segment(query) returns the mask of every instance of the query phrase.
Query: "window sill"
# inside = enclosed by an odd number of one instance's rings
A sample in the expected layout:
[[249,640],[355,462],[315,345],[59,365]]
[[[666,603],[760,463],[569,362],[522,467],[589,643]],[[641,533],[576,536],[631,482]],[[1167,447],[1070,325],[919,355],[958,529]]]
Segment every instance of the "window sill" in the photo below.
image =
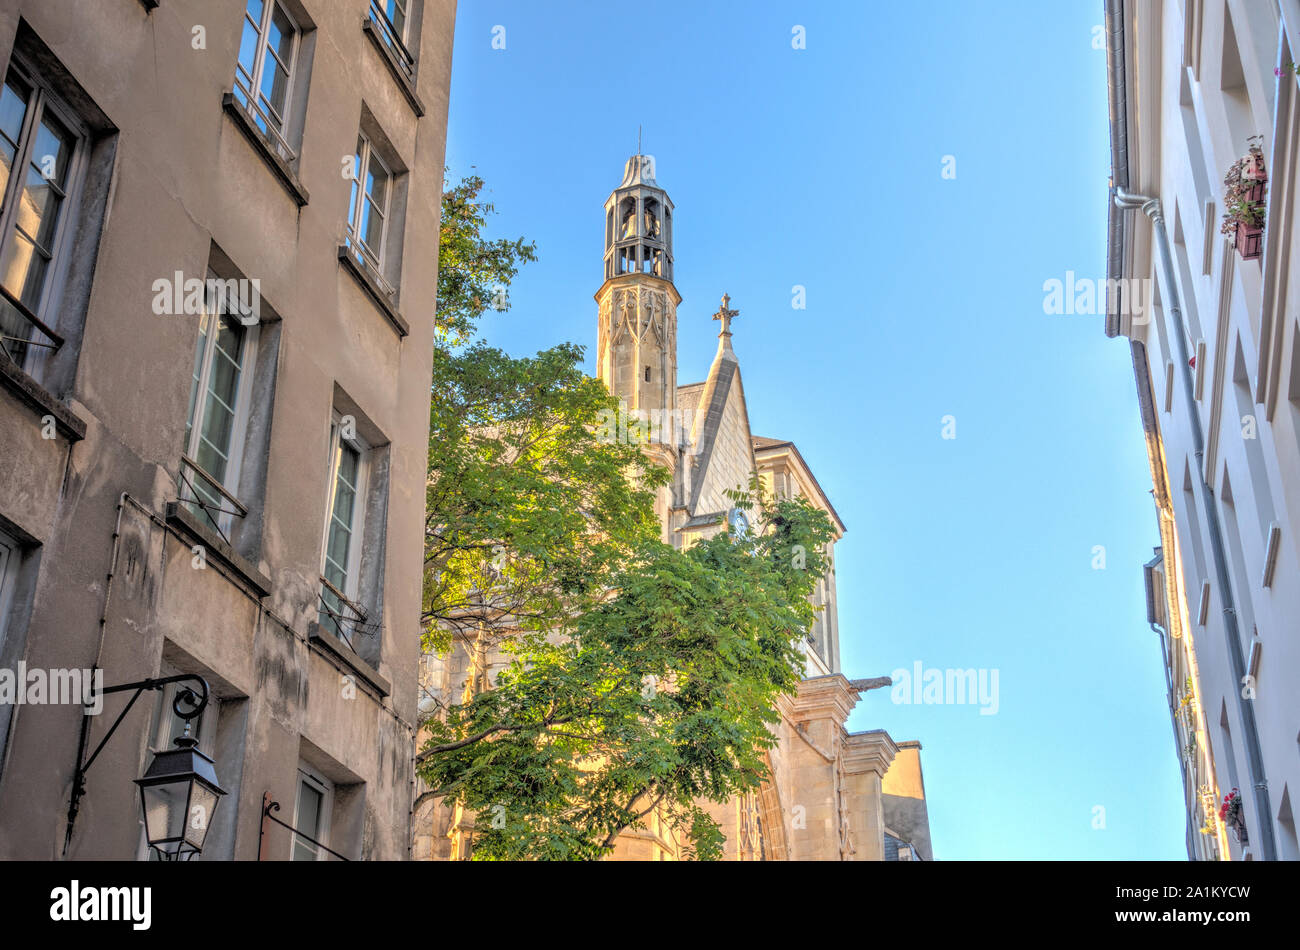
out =
[[362,24],[362,29],[369,37],[418,118],[424,116],[425,108],[416,91],[413,78],[406,75],[392,50],[388,47],[371,18],[367,15]]
[[165,511],[166,523],[187,539],[203,546],[209,554],[232,571],[257,592],[259,599],[269,595],[272,588],[270,579],[263,574],[250,562],[239,554],[217,534],[201,522],[179,502],[168,502]]
[[340,245],[338,249],[338,259],[360,284],[397,332],[401,339],[409,335],[410,329],[408,324],[393,304],[392,300],[383,290],[364,266],[359,263],[346,245]]
[[42,418],[47,415],[52,416],[57,430],[71,443],[84,439],[86,432],[86,423],[22,369],[4,352],[0,350],[0,385],[31,407]]
[[382,698],[391,695],[391,683],[341,639],[321,626],[317,621],[311,621],[308,625],[308,640],[312,646],[332,656],[353,671],[372,690]]
[[222,98],[222,106],[262,159],[300,207],[307,206],[309,199],[309,194],[296,174],[286,161],[273,151],[266,142],[260,131],[246,112],[235,99],[232,92],[224,92]]

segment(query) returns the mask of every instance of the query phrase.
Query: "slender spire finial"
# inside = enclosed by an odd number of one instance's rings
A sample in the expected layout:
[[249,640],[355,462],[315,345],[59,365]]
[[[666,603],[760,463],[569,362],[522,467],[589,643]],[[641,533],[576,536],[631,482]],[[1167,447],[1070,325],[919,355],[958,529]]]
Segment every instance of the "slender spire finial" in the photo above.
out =
[[637,153],[639,156],[642,152],[642,128],[640,124],[638,126],[638,140]]

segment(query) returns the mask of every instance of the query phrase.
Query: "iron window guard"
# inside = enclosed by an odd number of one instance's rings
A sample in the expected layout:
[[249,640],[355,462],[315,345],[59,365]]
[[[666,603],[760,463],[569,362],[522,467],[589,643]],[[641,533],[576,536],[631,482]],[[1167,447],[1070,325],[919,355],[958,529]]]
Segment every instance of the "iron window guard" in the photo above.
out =
[[370,19],[382,34],[384,41],[393,51],[400,67],[409,78],[414,78],[414,58],[402,40],[397,34],[396,28],[389,19],[386,12],[379,5],[377,0],[371,0],[369,13]]
[[[21,350],[17,357],[7,344],[13,342],[22,347],[37,346],[56,351],[64,345],[65,339],[41,320],[33,311],[7,289],[0,285],[0,296],[24,322],[28,324],[48,339],[48,343],[0,332],[0,346],[9,358],[21,367],[23,362]],[[0,323],[0,331],[6,328]]]
[[265,833],[265,824],[268,819],[273,822],[289,830],[294,834],[337,858],[342,861],[348,862],[352,860],[330,848],[318,840],[276,817],[271,813],[280,811],[280,803],[271,800],[268,792],[264,797],[264,807],[262,813],[262,821],[259,831],[259,838],[258,861],[262,860],[263,849],[262,844]]
[[[178,476],[182,497],[178,499],[180,503],[198,508],[202,513],[204,519],[229,546],[232,542],[222,529],[218,518],[213,517],[213,513],[230,515],[244,519],[249,511],[239,500],[216,479],[209,474],[196,462],[187,455],[182,453]],[[224,500],[230,502],[235,508],[226,508],[205,499],[190,479],[187,470],[189,470]],[[192,497],[184,497],[186,487]]]
[[[368,622],[365,611],[322,575],[321,579],[322,589],[318,593],[320,612],[332,619],[335,632],[355,651],[356,648],[352,638],[356,635],[375,636],[381,628],[381,622]],[[355,616],[348,616],[335,609],[325,598],[326,592],[332,594],[340,606]]]

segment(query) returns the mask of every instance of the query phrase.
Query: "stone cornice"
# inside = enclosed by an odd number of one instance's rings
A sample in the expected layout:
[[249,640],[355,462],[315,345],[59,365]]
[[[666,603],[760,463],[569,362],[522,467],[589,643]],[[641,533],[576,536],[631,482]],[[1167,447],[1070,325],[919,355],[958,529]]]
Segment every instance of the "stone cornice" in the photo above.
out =
[[804,679],[799,684],[798,693],[789,700],[790,718],[797,722],[819,719],[831,719],[839,725],[843,724],[858,701],[858,691],[851,686],[849,680],[841,674],[836,673]]
[[842,755],[845,771],[853,775],[874,770],[882,779],[900,748],[884,730],[873,730],[865,732],[849,733],[842,742]]
[[642,285],[668,292],[673,302],[674,307],[680,305],[682,299],[674,284],[667,279],[651,274],[633,272],[622,274],[606,279],[594,295],[594,299],[599,303],[605,296],[607,292],[615,288]]

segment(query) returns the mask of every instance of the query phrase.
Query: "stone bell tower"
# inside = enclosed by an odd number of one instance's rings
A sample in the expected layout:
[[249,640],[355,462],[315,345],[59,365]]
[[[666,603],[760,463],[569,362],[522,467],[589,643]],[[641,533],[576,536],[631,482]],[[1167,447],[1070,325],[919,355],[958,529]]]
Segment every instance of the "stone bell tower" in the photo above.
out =
[[622,181],[605,202],[604,281],[595,296],[598,306],[598,376],[626,410],[629,427],[640,426],[642,448],[652,461],[674,473],[673,485],[660,488],[656,504],[666,543],[671,540],[671,511],[681,491],[681,460],[689,430],[677,412],[677,307],[682,299],[673,283],[673,204],[655,179],[654,158],[638,153],[627,161]]
[[613,394],[625,402],[628,410],[670,411],[676,409],[677,360],[676,349],[677,307],[681,299],[673,283],[673,205],[666,192],[655,182],[653,157],[639,154],[628,159],[622,181],[605,204],[604,282],[595,296],[599,309],[598,374]]

